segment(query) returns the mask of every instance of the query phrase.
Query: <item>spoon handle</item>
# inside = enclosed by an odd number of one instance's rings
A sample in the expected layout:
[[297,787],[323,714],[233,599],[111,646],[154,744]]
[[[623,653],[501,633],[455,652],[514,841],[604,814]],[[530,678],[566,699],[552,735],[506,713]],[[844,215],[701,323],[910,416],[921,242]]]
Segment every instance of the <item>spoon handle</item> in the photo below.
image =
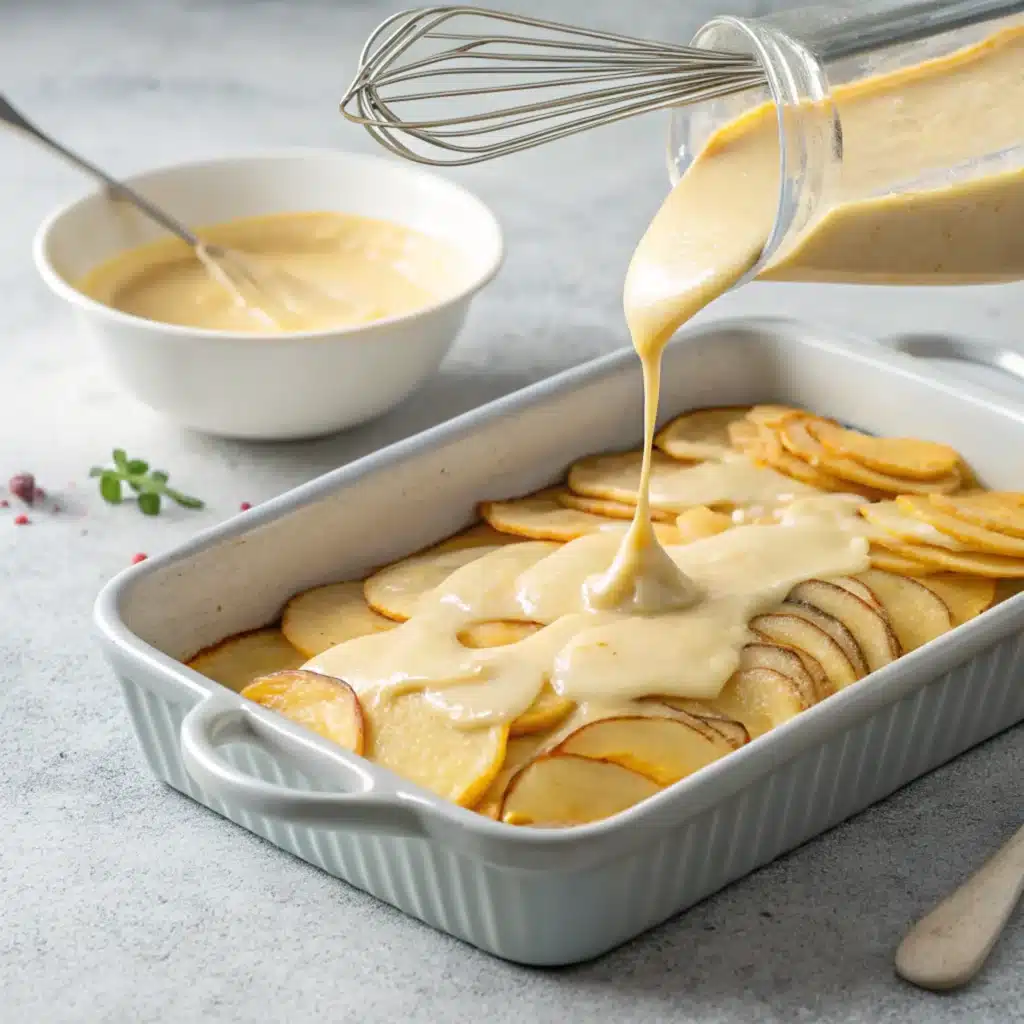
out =
[[147,216],[193,247],[199,244],[197,237],[183,225],[152,204],[133,189],[109,175],[101,169],[59,143],[32,123],[13,106],[4,96],[0,93],[0,122],[25,133],[36,141],[103,183],[116,195],[125,199]]
[[980,869],[926,916],[907,934],[896,953],[896,971],[905,979],[920,987],[935,990],[951,989],[966,984],[978,973],[1024,891],[1024,826]]

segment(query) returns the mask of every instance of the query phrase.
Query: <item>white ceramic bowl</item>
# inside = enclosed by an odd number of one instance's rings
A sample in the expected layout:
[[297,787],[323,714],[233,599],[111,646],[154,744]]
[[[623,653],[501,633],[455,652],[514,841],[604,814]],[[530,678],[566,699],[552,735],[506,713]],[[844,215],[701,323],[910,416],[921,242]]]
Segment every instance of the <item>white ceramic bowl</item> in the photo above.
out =
[[418,167],[386,158],[316,150],[296,150],[188,163],[155,170],[127,179],[141,192],[192,226],[242,217],[293,211],[332,210],[391,220],[453,244],[463,253],[462,266],[448,293],[432,306],[360,327],[265,336],[160,324],[116,311],[83,295],[72,283],[115,253],[160,238],[162,231],[130,207],[97,190],[50,215],[37,233],[33,251],[39,272],[55,293],[68,302],[87,331],[96,339],[116,380],[139,400],[178,423],[208,433],[247,439],[289,439],[322,435],[369,420],[396,406],[436,370],[460,330],[473,296],[496,274],[504,257],[501,230],[489,208],[467,191]]

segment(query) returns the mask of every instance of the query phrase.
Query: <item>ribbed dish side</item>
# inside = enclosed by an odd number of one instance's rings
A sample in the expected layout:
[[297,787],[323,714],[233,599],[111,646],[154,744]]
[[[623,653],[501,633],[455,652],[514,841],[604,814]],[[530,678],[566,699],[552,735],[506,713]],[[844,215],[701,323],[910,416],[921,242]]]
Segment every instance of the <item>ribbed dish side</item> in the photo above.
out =
[[[156,697],[139,682],[121,679],[129,714],[151,770],[161,780],[276,845],[429,924],[506,959],[534,965],[559,965],[589,959],[617,946],[856,813],[970,747],[1024,719],[1024,686],[1019,681],[1022,641],[1014,637],[789,762],[627,858],[586,871],[521,871],[480,863],[438,848],[426,840],[315,830],[257,817],[206,797],[186,774],[179,753],[179,731],[187,707]],[[267,781],[314,788],[314,783],[260,751],[236,746],[227,751],[237,766]]]

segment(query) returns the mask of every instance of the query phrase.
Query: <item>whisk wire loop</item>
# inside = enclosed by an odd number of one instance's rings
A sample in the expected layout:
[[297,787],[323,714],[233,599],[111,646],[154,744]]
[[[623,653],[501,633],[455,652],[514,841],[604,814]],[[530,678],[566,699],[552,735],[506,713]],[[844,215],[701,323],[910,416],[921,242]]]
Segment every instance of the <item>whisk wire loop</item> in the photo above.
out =
[[[387,19],[373,31],[362,50],[356,75],[340,103],[344,117],[363,126],[377,142],[406,159],[434,165],[467,165],[516,152],[654,110],[721,97],[766,85],[764,74],[755,57],[648,40],[525,16],[464,6],[441,6],[401,12]],[[419,105],[405,117],[406,106]],[[482,24],[484,31],[466,30]],[[428,106],[437,103],[436,115]]]

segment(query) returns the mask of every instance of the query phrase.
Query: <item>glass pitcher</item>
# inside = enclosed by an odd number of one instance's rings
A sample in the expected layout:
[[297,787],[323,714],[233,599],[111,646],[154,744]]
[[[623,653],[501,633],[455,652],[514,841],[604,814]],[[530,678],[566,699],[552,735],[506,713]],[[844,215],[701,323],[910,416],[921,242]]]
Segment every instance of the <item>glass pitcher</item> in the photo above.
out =
[[795,11],[764,19],[716,18],[697,31],[693,46],[755,53],[765,69],[769,87],[673,110],[669,136],[669,168],[673,185],[699,160],[721,151],[755,129],[768,136],[779,175],[766,185],[774,219],[765,249],[744,279],[920,284],[977,283],[1024,279],[1024,3],[993,0],[934,0],[899,4],[889,1]]

